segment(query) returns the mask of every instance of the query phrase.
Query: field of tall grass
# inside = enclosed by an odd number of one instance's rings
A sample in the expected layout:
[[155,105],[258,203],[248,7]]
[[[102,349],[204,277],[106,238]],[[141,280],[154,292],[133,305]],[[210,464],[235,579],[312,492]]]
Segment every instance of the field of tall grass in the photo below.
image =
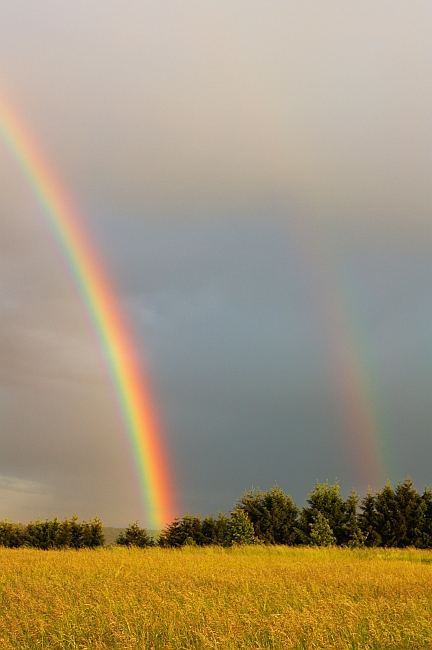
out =
[[109,648],[124,650],[139,648],[148,650],[207,649],[232,650],[335,648],[342,649],[409,649],[432,648],[432,551],[371,549],[359,550],[254,546],[233,548],[134,549],[118,548],[72,551],[40,551],[29,549],[0,549],[0,648],[95,650]]

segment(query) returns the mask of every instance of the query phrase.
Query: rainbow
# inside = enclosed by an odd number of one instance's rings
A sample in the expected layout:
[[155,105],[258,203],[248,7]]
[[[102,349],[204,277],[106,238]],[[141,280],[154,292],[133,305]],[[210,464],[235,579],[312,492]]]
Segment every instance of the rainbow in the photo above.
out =
[[363,489],[367,484],[377,488],[385,481],[387,469],[384,464],[382,450],[382,433],[378,417],[375,397],[365,351],[355,330],[356,321],[349,311],[336,275],[334,273],[327,294],[328,304],[324,317],[327,322],[326,327],[333,358],[335,388],[339,396],[339,416],[345,439],[346,450],[350,457],[352,472],[357,484],[361,484]]
[[314,300],[317,304],[321,318],[323,330],[332,360],[330,376],[334,392],[338,396],[337,415],[343,438],[342,443],[356,483],[364,488],[368,485],[377,489],[389,478],[392,473],[391,454],[389,448],[386,418],[382,404],[383,400],[378,378],[365,336],[360,330],[360,319],[356,313],[354,302],[344,285],[335,265],[336,256],[323,235],[320,239],[316,231],[314,235],[298,233],[299,238],[306,253],[306,258],[314,279]]
[[24,123],[4,100],[0,97],[0,132],[7,147],[37,199],[73,277],[94,327],[113,382],[135,463],[147,527],[158,530],[172,519],[173,511],[171,477],[153,403],[148,384],[138,363],[131,336],[122,318],[116,298],[102,266],[77,213],[55,175],[48,165]]

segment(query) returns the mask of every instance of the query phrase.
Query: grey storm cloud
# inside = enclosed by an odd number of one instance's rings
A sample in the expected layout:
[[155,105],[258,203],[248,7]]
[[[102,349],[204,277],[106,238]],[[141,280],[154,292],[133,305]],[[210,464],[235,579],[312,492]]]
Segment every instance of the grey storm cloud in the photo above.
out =
[[[269,2],[253,0],[118,1],[6,0],[0,6],[0,91],[16,106],[68,191],[104,260],[153,385],[173,467],[179,512],[226,509],[252,484],[267,488],[276,480],[300,501],[316,479],[340,478],[343,489],[365,489],[374,476],[357,464],[338,407],[342,393],[333,368],[340,330],[331,331],[331,295],[340,299],[365,389],[373,387],[381,410],[376,426],[392,481],[410,472],[417,481],[429,482],[432,361],[430,351],[432,112],[430,23],[432,6],[427,0],[348,3],[344,0]],[[107,524],[119,525],[142,516],[130,453],[99,347],[72,279],[32,193],[6,147],[0,146],[1,201],[0,213],[0,515],[21,520],[76,511],[82,516],[101,515]]]

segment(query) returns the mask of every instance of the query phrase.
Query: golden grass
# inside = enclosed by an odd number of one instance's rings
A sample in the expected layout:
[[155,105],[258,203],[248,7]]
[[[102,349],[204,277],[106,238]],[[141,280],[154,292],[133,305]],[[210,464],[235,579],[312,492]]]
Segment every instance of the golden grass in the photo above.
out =
[[371,649],[432,648],[432,552],[411,550],[370,550],[354,551],[334,549],[244,547],[235,549],[132,550],[115,548],[92,551],[48,551],[0,549],[0,649],[42,649],[168,649],[304,649],[308,648]]

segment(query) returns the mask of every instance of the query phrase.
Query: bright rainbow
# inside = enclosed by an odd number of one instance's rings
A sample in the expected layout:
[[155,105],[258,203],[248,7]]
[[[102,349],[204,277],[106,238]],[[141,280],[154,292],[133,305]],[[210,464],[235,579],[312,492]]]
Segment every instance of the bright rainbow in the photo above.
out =
[[81,226],[79,216],[68,200],[66,193],[45,161],[30,134],[14,111],[0,97],[0,131],[7,146],[36,197],[69,267],[94,326],[112,378],[135,462],[144,509],[148,528],[159,529],[172,519],[173,511],[171,481],[166,458],[149,389],[138,363],[130,334],[122,319],[116,299],[101,265],[87,235]]

